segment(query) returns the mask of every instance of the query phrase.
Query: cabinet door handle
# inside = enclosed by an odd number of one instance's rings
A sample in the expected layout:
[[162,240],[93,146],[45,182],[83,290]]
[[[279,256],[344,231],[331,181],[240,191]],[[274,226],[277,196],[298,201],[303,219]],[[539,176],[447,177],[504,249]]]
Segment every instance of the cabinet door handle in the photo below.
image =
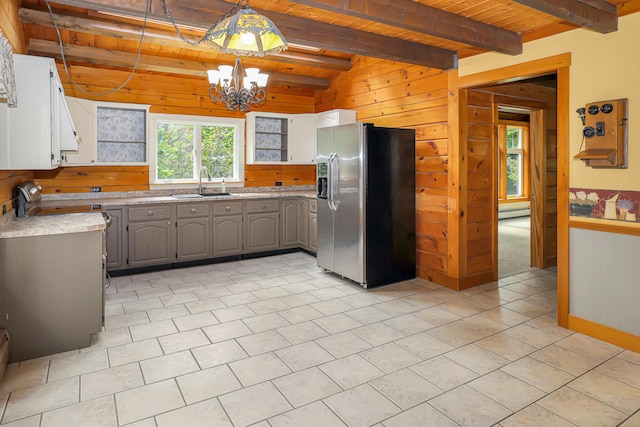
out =
[[153,216],[154,214],[154,212],[152,211],[147,211],[147,216]]
[[191,208],[190,211],[191,213],[195,214],[197,211],[197,209],[195,208]]
[[231,211],[231,207],[229,206],[225,206],[225,211]]

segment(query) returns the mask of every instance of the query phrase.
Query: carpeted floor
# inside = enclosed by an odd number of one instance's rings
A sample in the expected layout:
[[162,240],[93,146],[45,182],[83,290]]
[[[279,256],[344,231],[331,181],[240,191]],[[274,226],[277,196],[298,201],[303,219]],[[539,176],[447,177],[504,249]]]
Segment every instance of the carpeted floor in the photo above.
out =
[[510,276],[530,270],[530,217],[522,217],[503,219],[499,220],[498,255],[499,278]]

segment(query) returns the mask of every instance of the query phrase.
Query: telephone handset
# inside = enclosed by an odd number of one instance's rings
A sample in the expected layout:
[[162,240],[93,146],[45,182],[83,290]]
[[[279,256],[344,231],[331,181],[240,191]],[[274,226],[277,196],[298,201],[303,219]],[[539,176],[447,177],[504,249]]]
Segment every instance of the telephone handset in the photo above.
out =
[[[596,130],[591,126],[586,126],[586,108],[578,108],[576,111],[581,119],[584,128],[582,132],[584,137],[589,138],[593,137],[596,133]],[[596,106],[589,106],[589,114],[597,114],[599,108]],[[592,107],[596,107],[594,111]]]

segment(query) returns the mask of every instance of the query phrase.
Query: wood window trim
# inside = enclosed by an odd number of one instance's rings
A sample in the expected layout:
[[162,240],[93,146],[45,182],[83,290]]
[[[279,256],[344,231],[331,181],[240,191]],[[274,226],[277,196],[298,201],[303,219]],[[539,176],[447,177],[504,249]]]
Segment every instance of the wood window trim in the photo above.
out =
[[[499,189],[499,202],[516,201],[530,201],[530,127],[529,122],[516,121],[510,120],[499,120],[498,124],[499,130],[499,160],[499,178],[500,182]],[[522,134],[522,154],[523,158],[522,196],[510,197],[507,196],[507,183],[506,168],[507,144],[507,126],[518,127],[526,129]]]

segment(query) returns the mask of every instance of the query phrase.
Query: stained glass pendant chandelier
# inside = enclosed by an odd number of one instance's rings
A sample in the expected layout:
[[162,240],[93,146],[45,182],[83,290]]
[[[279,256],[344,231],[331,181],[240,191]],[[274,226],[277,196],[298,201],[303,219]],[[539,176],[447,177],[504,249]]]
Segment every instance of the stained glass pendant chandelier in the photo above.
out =
[[256,56],[260,57],[287,49],[286,39],[272,21],[250,8],[246,0],[244,4],[238,11],[240,3],[236,4],[232,10],[207,32],[202,41],[215,45],[223,53],[235,54],[237,58],[234,66],[225,65],[219,66],[217,70],[211,70],[207,72],[210,85],[209,96],[214,102],[223,102],[228,110],[249,111],[251,105],[260,105],[266,101],[266,86],[269,76],[265,73],[260,73],[259,68],[250,68],[244,69],[238,56]]

